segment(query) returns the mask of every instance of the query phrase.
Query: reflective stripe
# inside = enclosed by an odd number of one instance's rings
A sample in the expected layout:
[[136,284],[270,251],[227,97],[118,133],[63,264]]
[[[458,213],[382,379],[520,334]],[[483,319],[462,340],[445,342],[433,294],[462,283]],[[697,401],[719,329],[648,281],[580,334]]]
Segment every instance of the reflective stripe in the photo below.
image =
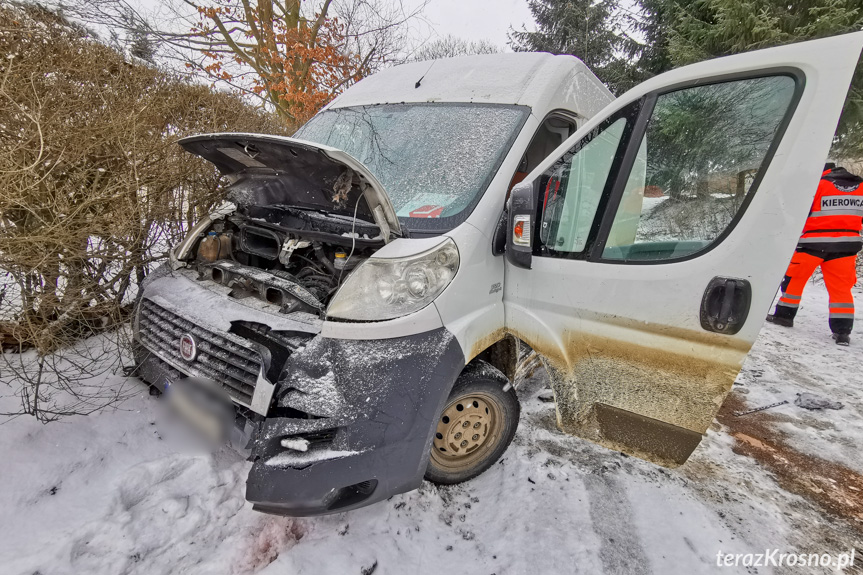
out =
[[835,228],[821,229],[821,228],[804,231],[803,235],[814,233],[824,234],[825,233],[846,233],[855,234],[860,232],[862,230],[859,228],[853,228],[847,227],[845,228]]
[[849,318],[853,319],[854,317],[854,312],[852,311],[850,312],[830,312],[829,317],[832,318]]
[[798,243],[829,243],[852,242],[859,242],[863,240],[859,235],[850,235],[848,236],[842,236],[802,237]]
[[777,303],[778,306],[780,306],[792,308],[798,308],[800,304],[796,303],[789,303],[785,302],[780,299]]
[[858,209],[830,210],[823,210],[812,213],[809,217],[812,218],[830,216],[843,216],[847,215],[854,216],[863,216],[863,208]]
[[854,304],[853,302],[851,303],[830,303],[829,306],[831,309],[834,308],[848,308],[852,309],[854,308]]
[[785,293],[784,294],[783,292],[781,297],[786,299],[799,301],[802,299],[802,295],[793,295]]

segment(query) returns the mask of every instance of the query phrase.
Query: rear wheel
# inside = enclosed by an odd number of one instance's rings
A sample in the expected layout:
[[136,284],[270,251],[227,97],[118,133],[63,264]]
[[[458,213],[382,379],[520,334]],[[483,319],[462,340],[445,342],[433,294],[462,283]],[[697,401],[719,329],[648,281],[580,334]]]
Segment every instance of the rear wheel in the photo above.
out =
[[459,377],[438,419],[425,478],[430,481],[442,484],[453,484],[463,482],[478,476],[496,462],[503,454],[512,440],[517,428],[520,408],[514,389],[503,391],[507,383],[506,377],[487,363],[479,368],[467,371]]

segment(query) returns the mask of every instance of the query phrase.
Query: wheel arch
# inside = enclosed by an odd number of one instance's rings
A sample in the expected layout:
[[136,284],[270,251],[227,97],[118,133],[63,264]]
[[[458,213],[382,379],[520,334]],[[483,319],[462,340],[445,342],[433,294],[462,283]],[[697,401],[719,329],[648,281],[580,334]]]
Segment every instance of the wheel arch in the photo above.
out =
[[510,334],[502,334],[501,338],[486,347],[472,358],[469,363],[465,366],[465,372],[469,369],[475,369],[484,363],[489,364],[503,374],[510,383],[514,383],[516,374],[519,356],[519,340],[514,336]]

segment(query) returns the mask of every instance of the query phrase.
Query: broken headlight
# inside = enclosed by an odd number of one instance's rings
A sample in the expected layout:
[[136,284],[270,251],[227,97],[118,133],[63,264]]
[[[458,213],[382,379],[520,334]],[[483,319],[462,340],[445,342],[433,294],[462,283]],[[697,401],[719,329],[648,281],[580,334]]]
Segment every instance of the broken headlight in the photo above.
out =
[[459,254],[453,239],[448,239],[437,247],[419,254],[402,258],[370,258],[357,267],[347,279],[332,300],[327,311],[327,316],[351,320],[369,321],[393,319],[418,311],[432,302],[454,278],[459,266]]

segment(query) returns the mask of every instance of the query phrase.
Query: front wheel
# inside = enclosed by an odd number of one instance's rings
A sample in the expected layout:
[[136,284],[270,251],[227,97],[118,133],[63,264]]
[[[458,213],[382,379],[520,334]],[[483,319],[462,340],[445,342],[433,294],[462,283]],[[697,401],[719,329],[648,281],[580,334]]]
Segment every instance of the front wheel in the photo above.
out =
[[489,377],[489,369],[498,371],[486,364],[486,369],[467,371],[459,377],[438,419],[425,478],[437,484],[455,484],[469,480],[483,473],[501,457],[514,437],[517,428],[520,411],[520,406],[514,389],[503,391],[507,381],[501,372],[497,373],[504,379]]

